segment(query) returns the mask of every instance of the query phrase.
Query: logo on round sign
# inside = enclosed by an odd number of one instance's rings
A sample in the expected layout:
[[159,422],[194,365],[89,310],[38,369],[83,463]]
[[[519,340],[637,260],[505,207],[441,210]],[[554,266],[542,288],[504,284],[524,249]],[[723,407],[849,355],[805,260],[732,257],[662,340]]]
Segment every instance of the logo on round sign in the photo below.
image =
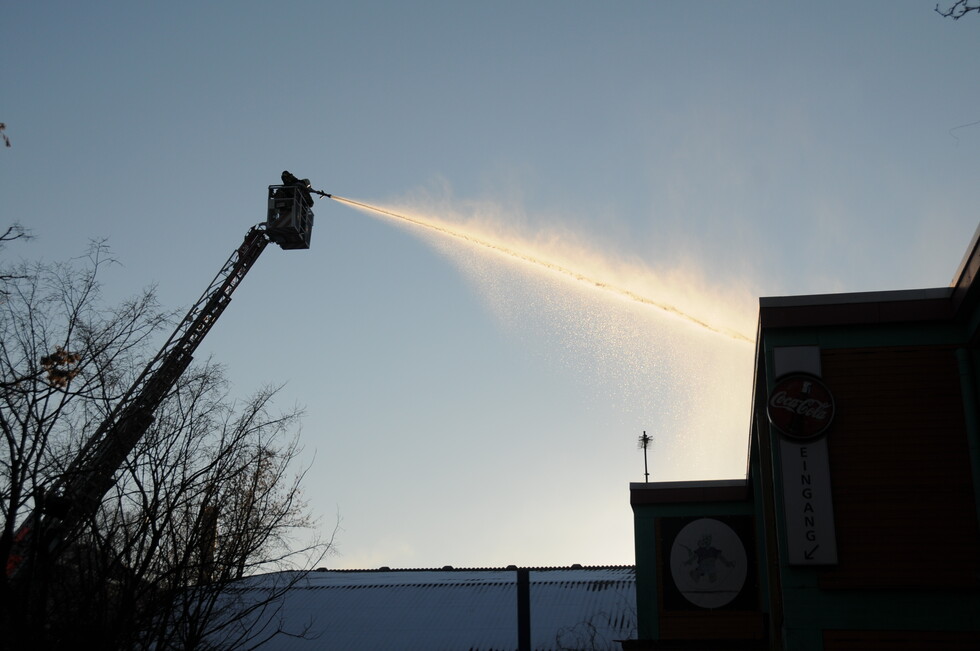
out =
[[835,409],[833,397],[829,390],[817,377],[806,374],[794,374],[780,378],[770,393],[767,408],[768,419],[777,429],[790,438],[801,440],[815,439],[825,433],[833,421]]

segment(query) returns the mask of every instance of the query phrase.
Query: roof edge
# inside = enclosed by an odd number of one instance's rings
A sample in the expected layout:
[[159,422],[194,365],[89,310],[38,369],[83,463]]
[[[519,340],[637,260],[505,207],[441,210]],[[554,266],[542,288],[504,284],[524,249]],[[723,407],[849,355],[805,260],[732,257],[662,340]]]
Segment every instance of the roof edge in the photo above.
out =
[[945,287],[920,289],[773,297],[759,298],[760,309],[759,316],[760,333],[763,328],[828,326],[837,325],[869,325],[887,323],[935,321],[951,319],[955,314],[959,302],[954,300],[957,293],[965,293],[962,288]]
[[400,573],[423,572],[500,572],[521,570],[536,571],[575,571],[584,570],[588,571],[621,570],[634,569],[636,565],[589,565],[574,564],[563,566],[518,566],[514,565],[491,567],[457,567],[451,566],[435,567],[403,568],[383,566],[376,568],[328,568],[322,567],[311,570],[307,573]]
[[769,297],[763,297],[759,299],[761,308],[816,306],[912,301],[947,299],[951,296],[953,291],[952,286],[942,288],[932,288],[843,293],[834,293],[807,295],[793,295]]
[[980,225],[978,225],[971,240],[971,242],[966,251],[951,280],[950,287],[956,287],[961,285],[962,281],[969,280],[968,284],[972,284],[972,280],[973,274],[970,274],[968,279],[964,279],[964,275],[970,266],[975,266],[978,259],[980,259],[980,252],[978,252],[978,245],[980,245]]
[[631,506],[646,504],[659,504],[718,501],[738,501],[747,499],[749,492],[749,478],[738,479],[709,480],[701,481],[652,482],[630,483],[630,500]]

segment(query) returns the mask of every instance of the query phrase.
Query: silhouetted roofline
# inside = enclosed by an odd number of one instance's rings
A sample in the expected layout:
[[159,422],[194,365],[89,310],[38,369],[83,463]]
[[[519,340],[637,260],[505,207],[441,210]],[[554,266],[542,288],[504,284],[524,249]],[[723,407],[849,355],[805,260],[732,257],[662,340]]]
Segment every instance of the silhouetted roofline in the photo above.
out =
[[975,278],[977,267],[980,266],[980,242],[980,225],[978,225],[970,244],[965,253],[956,271],[950,284],[950,287],[957,287],[964,282],[968,285],[972,284],[973,278]]
[[736,501],[746,499],[749,489],[748,479],[736,479],[663,482],[638,482],[630,483],[630,505],[723,501]]
[[635,565],[586,565],[574,564],[569,566],[522,566],[510,565],[503,567],[458,567],[450,566],[423,568],[402,568],[383,566],[376,568],[317,568],[312,572],[337,572],[341,573],[370,572],[382,573],[389,572],[400,572],[404,573],[415,572],[500,572],[522,570],[534,571],[591,570],[597,571],[608,570],[635,569]]
[[760,311],[759,326],[769,328],[822,326],[934,321],[953,319],[967,302],[967,308],[976,304],[980,287],[975,281],[980,271],[980,227],[978,227],[948,287],[847,293],[764,297],[759,299]]

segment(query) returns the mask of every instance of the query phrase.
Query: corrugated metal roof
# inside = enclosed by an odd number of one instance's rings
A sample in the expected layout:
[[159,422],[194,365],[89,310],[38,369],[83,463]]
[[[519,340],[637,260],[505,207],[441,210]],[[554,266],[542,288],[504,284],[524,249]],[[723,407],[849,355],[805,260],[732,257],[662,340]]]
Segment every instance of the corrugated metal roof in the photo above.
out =
[[[283,621],[269,622],[269,626],[281,625],[286,632],[299,632],[309,625],[307,639],[279,635],[262,648],[274,651],[310,651],[314,649],[426,651],[509,651],[518,649],[517,605],[517,571],[513,569],[447,569],[427,570],[314,571],[301,579],[285,595],[280,612]],[[568,649],[621,649],[615,640],[635,637],[635,575],[633,566],[529,569],[532,648],[536,651]],[[257,598],[270,583],[295,578],[286,573],[253,577],[240,583],[236,593]]]

